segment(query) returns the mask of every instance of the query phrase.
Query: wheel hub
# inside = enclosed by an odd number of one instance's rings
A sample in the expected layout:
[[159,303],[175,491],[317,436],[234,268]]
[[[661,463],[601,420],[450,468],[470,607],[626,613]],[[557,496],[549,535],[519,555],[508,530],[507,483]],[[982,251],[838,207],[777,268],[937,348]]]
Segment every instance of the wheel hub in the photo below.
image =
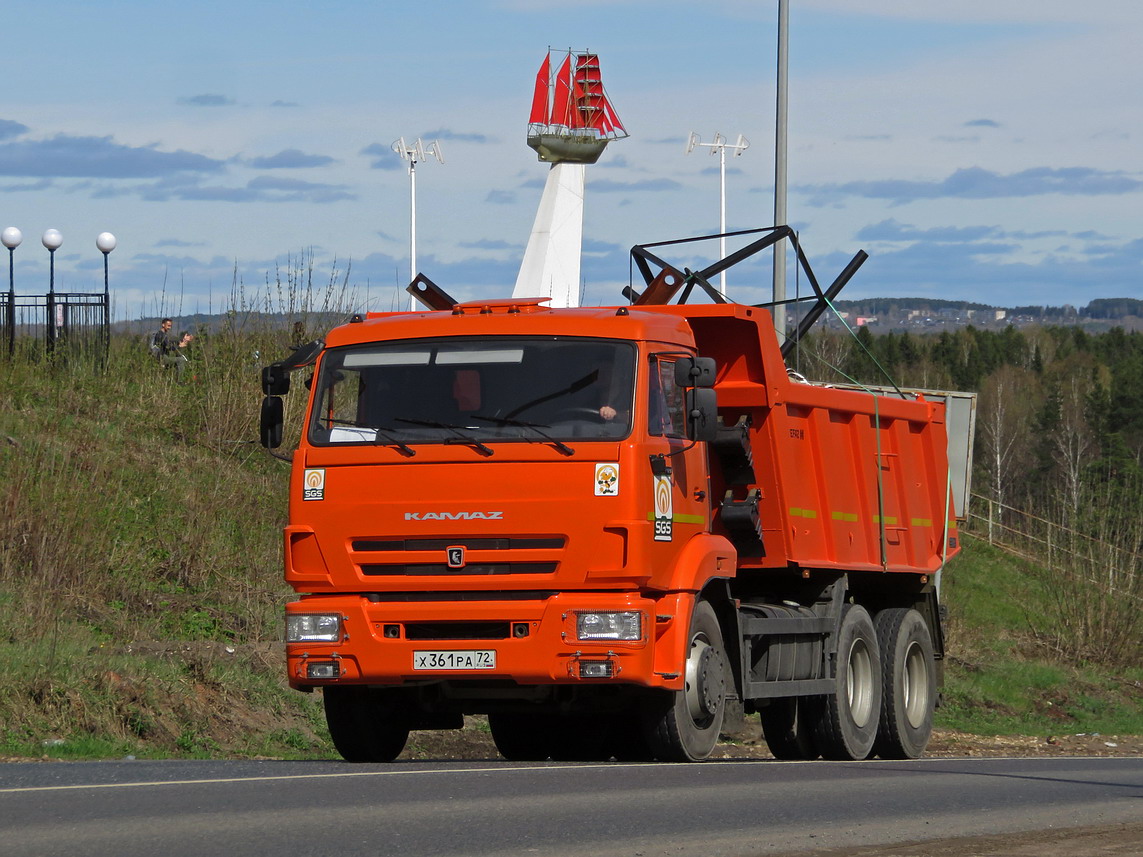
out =
[[689,712],[693,720],[697,722],[708,719],[717,712],[723,701],[725,693],[725,674],[721,667],[719,653],[704,640],[696,640],[688,664],[687,698]]

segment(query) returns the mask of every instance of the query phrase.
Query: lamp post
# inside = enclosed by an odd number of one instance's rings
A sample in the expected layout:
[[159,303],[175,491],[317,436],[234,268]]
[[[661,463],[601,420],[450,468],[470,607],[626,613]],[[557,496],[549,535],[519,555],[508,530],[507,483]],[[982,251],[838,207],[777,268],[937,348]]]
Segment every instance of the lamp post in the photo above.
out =
[[[710,148],[712,155],[717,153],[720,157],[720,219],[719,223],[720,241],[720,258],[726,258],[725,234],[726,230],[725,174],[726,154],[727,149],[734,150],[734,156],[740,156],[749,145],[749,141],[744,136],[739,134],[735,143],[731,144],[717,131],[712,143],[702,143],[699,135],[692,131],[684,153],[688,154],[698,146]],[[726,274],[725,270],[720,273],[720,284],[719,289],[722,296],[726,296]]]
[[[415,171],[417,163],[425,160],[429,156],[435,157],[440,164],[444,163],[439,141],[435,141],[426,146],[419,137],[410,145],[401,137],[392,144],[392,150],[409,163],[410,189],[410,283],[417,277],[416,252],[416,190]],[[416,298],[410,296],[410,310],[416,309]]]
[[47,344],[49,352],[53,350],[57,334],[55,297],[54,282],[54,253],[62,244],[62,236],[58,229],[50,228],[44,232],[41,240],[43,245],[49,252],[50,259],[49,290],[47,312],[48,317]]
[[10,357],[14,355],[15,329],[14,260],[14,250],[22,241],[22,233],[17,227],[6,227],[0,235],[0,241],[9,249],[10,255],[9,273],[10,277],[10,284],[7,308],[8,349]]
[[103,255],[104,269],[104,306],[105,356],[109,353],[110,337],[110,312],[108,266],[108,257],[118,244],[115,237],[111,232],[102,232],[97,236],[96,245]]

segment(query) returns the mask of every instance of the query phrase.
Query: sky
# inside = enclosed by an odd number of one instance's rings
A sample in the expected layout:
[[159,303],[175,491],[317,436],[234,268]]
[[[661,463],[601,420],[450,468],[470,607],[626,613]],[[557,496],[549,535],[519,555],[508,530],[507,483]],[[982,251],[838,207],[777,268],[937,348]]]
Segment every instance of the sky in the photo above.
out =
[[[60,0],[51,4],[5,3],[1,61],[7,86],[0,107],[0,227],[16,226],[25,238],[13,254],[16,294],[44,294],[48,285],[48,254],[39,237],[52,227],[65,239],[55,255],[56,291],[102,291],[103,261],[95,236],[109,230],[119,242],[107,261],[116,318],[287,306],[300,292],[353,310],[406,308],[410,269],[410,182],[406,164],[390,148],[396,139],[437,141],[445,162],[425,161],[416,170],[417,268],[458,299],[507,296],[512,290],[548,167],[524,143],[535,73],[549,47],[598,52],[605,86],[630,137],[613,143],[587,174],[584,223],[584,304],[615,304],[630,275],[630,246],[719,231],[719,159],[703,146],[686,155],[687,136],[746,138],[750,147],[726,163],[727,229],[742,230],[773,225],[777,0],[579,0],[571,5],[529,0],[438,0],[434,3],[352,0],[196,2],[192,0]],[[790,0],[788,214],[820,282],[829,283],[859,249],[871,255],[841,297],[927,297],[1006,306],[1084,304],[1101,297],[1143,297],[1143,5],[1136,0],[958,0]],[[727,272],[730,297],[755,304],[770,298],[772,256],[767,252]],[[701,268],[717,259],[717,241],[662,252],[673,265]],[[806,280],[790,265],[788,293],[806,293]]]

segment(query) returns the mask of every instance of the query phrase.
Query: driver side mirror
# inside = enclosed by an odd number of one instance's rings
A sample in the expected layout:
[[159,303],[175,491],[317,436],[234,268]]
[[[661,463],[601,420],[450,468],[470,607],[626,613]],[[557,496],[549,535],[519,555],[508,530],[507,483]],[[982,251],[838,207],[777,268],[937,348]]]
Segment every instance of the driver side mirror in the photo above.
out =
[[715,390],[707,388],[697,388],[686,391],[686,404],[687,416],[686,423],[687,433],[690,439],[695,441],[712,442],[716,440],[718,432],[717,404]]
[[277,449],[282,443],[284,415],[283,401],[280,396],[266,396],[262,401],[260,417],[260,442],[266,449]]
[[681,357],[675,361],[675,382],[677,386],[687,388],[695,387],[708,388],[713,387],[715,383],[716,364],[714,358],[694,357]]
[[290,380],[289,371],[285,369],[280,362],[262,367],[262,386],[265,396],[279,396],[286,395],[290,389]]

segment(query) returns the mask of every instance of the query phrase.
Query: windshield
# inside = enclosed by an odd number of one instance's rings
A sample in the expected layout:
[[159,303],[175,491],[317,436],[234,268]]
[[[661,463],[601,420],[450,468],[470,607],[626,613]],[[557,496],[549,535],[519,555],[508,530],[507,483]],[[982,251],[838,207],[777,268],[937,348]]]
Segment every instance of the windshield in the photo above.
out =
[[465,443],[479,445],[478,441],[521,441],[543,443],[566,440],[619,439],[630,433],[634,383],[635,350],[633,344],[579,337],[402,340],[327,350],[322,361],[309,434],[311,443],[400,445],[422,443]]

